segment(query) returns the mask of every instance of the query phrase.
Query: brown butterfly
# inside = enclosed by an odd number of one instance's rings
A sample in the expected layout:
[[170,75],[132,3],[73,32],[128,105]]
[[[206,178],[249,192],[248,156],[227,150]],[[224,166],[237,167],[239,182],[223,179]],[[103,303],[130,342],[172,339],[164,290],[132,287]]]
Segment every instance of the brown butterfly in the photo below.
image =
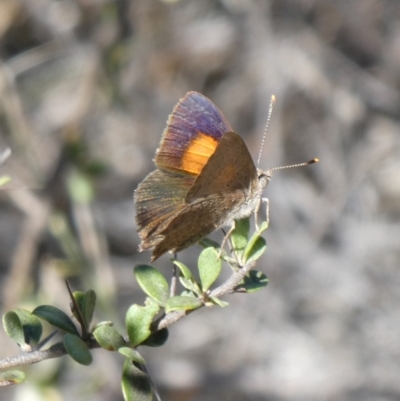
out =
[[[243,139],[233,131],[226,119],[214,104],[207,97],[195,92],[189,92],[174,108],[169,118],[161,140],[160,146],[156,153],[155,162],[157,169],[148,175],[139,185],[134,194],[138,232],[142,241],[139,250],[142,251],[154,248],[151,259],[153,261],[168,251],[175,253],[201,240],[219,227],[228,226],[234,227],[234,220],[243,218],[258,210],[262,193],[272,175],[272,170],[264,171],[257,169]],[[318,160],[314,160],[301,165],[310,164]]]

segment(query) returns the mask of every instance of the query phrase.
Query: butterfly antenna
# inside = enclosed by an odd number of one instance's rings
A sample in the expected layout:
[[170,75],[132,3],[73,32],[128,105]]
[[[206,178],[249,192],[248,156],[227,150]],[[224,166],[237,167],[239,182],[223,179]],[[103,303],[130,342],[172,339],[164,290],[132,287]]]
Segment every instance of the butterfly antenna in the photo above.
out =
[[270,172],[278,170],[293,168],[294,168],[311,165],[312,164],[317,163],[319,162],[319,158],[315,158],[313,159],[303,163],[296,164],[284,166],[276,167],[269,169]]
[[276,99],[275,95],[272,95],[271,97],[268,114],[267,120],[263,135],[260,149],[257,161],[257,166],[259,166],[261,158],[263,147],[264,145],[267,132],[271,118],[272,113],[275,103]]

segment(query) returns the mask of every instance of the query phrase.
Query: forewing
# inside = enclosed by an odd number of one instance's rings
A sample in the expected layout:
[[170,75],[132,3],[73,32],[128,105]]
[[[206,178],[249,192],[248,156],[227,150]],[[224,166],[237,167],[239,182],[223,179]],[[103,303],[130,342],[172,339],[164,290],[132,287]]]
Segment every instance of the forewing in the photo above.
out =
[[253,161],[245,143],[239,135],[233,132],[228,132],[223,137],[212,155],[188,192],[185,201],[189,204],[198,199],[204,198],[210,195],[221,193],[228,194],[236,190],[247,191],[254,180],[257,180],[257,171]]
[[197,176],[201,171],[215,150],[219,142],[225,133],[232,130],[229,124],[225,118],[215,105],[206,97],[196,92],[188,92],[185,97],[181,99],[174,109],[168,120],[166,129],[164,130],[160,146],[156,153],[155,162],[158,168],[168,171]]

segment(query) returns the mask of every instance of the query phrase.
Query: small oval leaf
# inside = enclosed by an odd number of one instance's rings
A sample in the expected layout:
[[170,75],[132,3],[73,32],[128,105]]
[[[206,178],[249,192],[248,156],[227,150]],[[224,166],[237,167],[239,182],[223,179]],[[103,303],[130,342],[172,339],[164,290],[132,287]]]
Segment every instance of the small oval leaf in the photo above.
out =
[[180,281],[183,287],[188,290],[195,293],[195,294],[200,295],[202,294],[202,292],[198,284],[194,280],[188,280],[182,277],[179,277]]
[[266,230],[268,229],[269,223],[268,221],[263,221],[258,231],[259,233],[260,234]]
[[127,358],[134,362],[139,363],[137,364],[145,365],[146,363],[145,359],[143,358],[137,350],[127,347],[122,347],[118,349],[118,352],[123,355]]
[[220,299],[216,297],[213,297],[209,299],[213,302],[211,303],[213,303],[221,307],[225,307],[229,306],[229,303]]
[[39,319],[30,312],[30,311],[22,309],[17,309],[15,310],[20,320],[23,328],[25,339],[25,343],[32,345],[32,344],[36,344],[39,342],[42,335],[42,325]]
[[63,338],[63,343],[65,348],[67,352],[71,357],[73,359],[78,363],[86,366],[91,364],[93,359],[89,349],[86,343],[79,337],[75,335],[67,333]]
[[215,281],[218,277],[221,271],[222,265],[221,259],[219,258],[217,250],[214,248],[210,247],[203,250],[200,255],[198,261],[198,265],[199,273],[203,291],[206,292]]
[[[79,308],[86,330],[89,330],[90,325],[92,320],[96,302],[96,294],[93,290],[89,290],[86,292],[76,291],[72,294]],[[81,319],[79,314],[72,308],[73,315],[79,322]]]
[[140,344],[144,346],[155,347],[159,347],[165,344],[169,336],[169,332],[167,328],[164,328],[152,334],[145,340]]
[[103,326],[107,325],[105,326],[110,326],[112,327],[114,325],[112,321],[104,321],[100,322],[96,323],[96,324],[93,328],[93,330],[95,330],[99,327]]
[[156,269],[152,266],[148,265],[137,265],[134,270],[135,277],[140,286],[144,292],[162,306],[164,306],[169,296],[169,286],[167,281],[163,275]]
[[153,397],[153,393],[150,379],[147,374],[137,367],[130,359],[126,359],[124,365],[122,374],[122,378],[121,382],[123,395],[125,401],[152,401]]
[[260,271],[255,270],[251,270],[248,275],[244,278],[242,282],[238,287],[237,291],[251,293],[256,292],[264,288],[268,283],[268,279],[266,275]]
[[220,249],[220,244],[215,241],[212,240],[208,238],[205,238],[198,243],[204,248],[212,247],[218,249]]
[[130,307],[127,312],[126,317],[126,325],[129,338],[131,345],[135,346],[141,343],[151,335],[150,326],[153,320],[154,316],[158,313],[159,309],[157,304],[154,303],[143,307],[135,304]]
[[123,338],[113,327],[106,325],[102,325],[94,330],[93,335],[101,347],[107,350],[112,351],[116,351],[120,348],[126,345],[126,344]]
[[191,272],[189,268],[181,262],[176,260],[173,261],[173,262],[180,270],[180,271],[185,279],[193,279],[192,273]]
[[255,261],[261,257],[265,251],[266,249],[266,240],[262,237],[257,237],[255,241],[250,241],[244,252],[244,259],[246,263],[249,262]]
[[165,309],[167,313],[172,311],[179,310],[193,310],[198,308],[202,306],[203,305],[201,301],[197,298],[185,296],[175,296],[168,299],[167,304]]
[[248,217],[244,219],[236,220],[235,223],[235,228],[232,232],[231,237],[233,248],[240,257],[242,255],[247,243],[250,227],[250,221]]
[[26,380],[26,376],[24,372],[17,370],[12,370],[8,371],[0,372],[0,387],[3,386],[19,384],[25,381]]
[[53,306],[49,305],[41,305],[35,309],[32,313],[33,314],[41,319],[46,321],[53,326],[58,328],[68,333],[72,334],[79,335],[79,334],[74,324],[70,318],[64,312],[57,308]]
[[25,344],[25,340],[24,331],[20,319],[18,315],[15,311],[11,311],[3,315],[3,326],[5,331],[8,336],[20,346]]
[[86,324],[86,327],[89,328],[92,321],[95,308],[96,304],[96,292],[90,289],[85,294],[83,299],[82,308],[82,314]]
[[[83,305],[83,301],[85,296],[85,292],[81,291],[74,291],[73,293],[73,297],[79,309],[82,314]],[[75,318],[79,321],[80,318],[78,313],[75,309],[75,305],[72,301],[70,304],[72,313]]]

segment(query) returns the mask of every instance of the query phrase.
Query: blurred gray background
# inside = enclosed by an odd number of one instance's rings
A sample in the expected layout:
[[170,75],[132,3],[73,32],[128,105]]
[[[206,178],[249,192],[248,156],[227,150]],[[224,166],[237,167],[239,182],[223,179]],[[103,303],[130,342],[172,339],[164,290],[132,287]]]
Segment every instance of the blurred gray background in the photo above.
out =
[[[306,168],[276,172],[265,193],[270,199],[270,227],[265,234],[269,249],[256,266],[271,279],[266,289],[255,294],[225,297],[231,307],[200,310],[171,327],[169,342],[160,349],[141,349],[164,401],[249,400],[261,401],[340,400],[359,401],[400,399],[400,34],[400,2],[396,0],[170,0],[0,0],[0,150],[10,147],[13,154],[0,171],[13,179],[0,193],[0,312],[19,307],[31,309],[40,304],[53,304],[68,312],[69,301],[63,280],[67,277],[74,289],[96,289],[99,299],[96,321],[111,319],[122,329],[127,306],[145,300],[131,274],[134,264],[149,261],[149,253],[138,254],[132,195],[136,186],[154,167],[152,160],[168,116],[176,102],[189,90],[196,90],[211,98],[246,142],[256,160],[272,93],[278,97],[260,165],[265,168],[320,158],[321,163]],[[123,358],[97,349],[92,367],[79,366],[65,357],[27,368],[28,383],[0,391],[1,400],[122,400],[119,381]],[[19,348],[0,330],[0,358],[17,354]],[[194,267],[200,248],[197,244],[179,255],[181,260]],[[171,269],[168,255],[155,262],[167,275]],[[221,241],[222,233],[216,232],[213,238]]]

